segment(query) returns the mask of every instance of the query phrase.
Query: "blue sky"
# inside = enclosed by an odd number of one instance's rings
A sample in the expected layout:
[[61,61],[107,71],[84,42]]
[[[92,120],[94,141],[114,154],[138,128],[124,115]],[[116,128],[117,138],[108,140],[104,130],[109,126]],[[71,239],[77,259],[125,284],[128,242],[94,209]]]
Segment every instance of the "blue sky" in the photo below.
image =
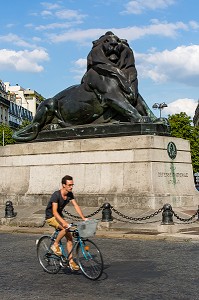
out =
[[[168,108],[163,110],[163,115],[184,111],[189,115],[193,117],[199,97],[199,20],[198,16],[199,4],[198,0],[136,0],[132,1],[122,0],[72,0],[48,1],[8,0],[4,1],[0,0],[1,7],[0,30],[0,79],[13,85],[17,83],[23,87],[33,89],[47,98],[52,96],[69,86],[79,83],[86,69],[86,58],[92,47],[92,42],[108,31],[112,31],[120,38],[127,39],[134,53],[139,83],[139,92],[151,108],[155,102],[160,103],[164,102],[168,103]],[[158,117],[159,111],[153,111]]]

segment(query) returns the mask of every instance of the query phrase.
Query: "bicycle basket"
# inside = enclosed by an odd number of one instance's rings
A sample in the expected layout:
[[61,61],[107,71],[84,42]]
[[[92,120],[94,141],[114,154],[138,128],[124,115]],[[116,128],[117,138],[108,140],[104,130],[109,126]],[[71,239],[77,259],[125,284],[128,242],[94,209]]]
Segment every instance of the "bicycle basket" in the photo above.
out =
[[97,228],[98,220],[92,219],[93,220],[89,220],[81,222],[80,221],[77,225],[77,228],[79,232],[79,235],[84,238],[90,237],[95,235]]

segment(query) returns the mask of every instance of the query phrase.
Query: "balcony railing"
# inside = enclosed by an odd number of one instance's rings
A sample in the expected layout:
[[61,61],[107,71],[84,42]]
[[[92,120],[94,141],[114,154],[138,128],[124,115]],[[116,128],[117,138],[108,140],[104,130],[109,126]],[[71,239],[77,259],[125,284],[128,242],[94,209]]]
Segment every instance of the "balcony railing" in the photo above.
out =
[[8,108],[10,105],[10,101],[6,99],[1,96],[0,97],[0,102],[7,106]]

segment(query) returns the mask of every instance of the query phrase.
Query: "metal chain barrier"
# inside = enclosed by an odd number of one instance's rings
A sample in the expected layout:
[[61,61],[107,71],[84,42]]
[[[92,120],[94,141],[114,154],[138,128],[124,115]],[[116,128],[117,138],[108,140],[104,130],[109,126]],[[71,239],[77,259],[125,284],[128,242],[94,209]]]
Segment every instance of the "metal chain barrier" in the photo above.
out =
[[152,220],[148,222],[135,221],[133,220],[134,221],[124,219],[118,218],[114,216],[114,220],[125,223],[136,224],[145,224],[154,223],[158,223],[161,221],[159,220],[155,220],[157,221]]
[[173,210],[171,210],[174,216],[179,220],[183,222],[189,222],[193,220],[199,213],[199,208],[191,217],[186,219],[184,218],[179,217]]
[[[92,217],[98,213],[103,209],[103,205],[100,207],[94,212],[90,214],[85,216],[87,218],[88,218]],[[82,218],[78,216],[76,216],[70,213],[64,209],[64,213],[65,213],[70,217],[74,219],[77,219],[78,220]]]
[[[99,212],[103,210],[102,214],[107,208],[108,206],[108,214],[111,216],[111,210],[120,217],[126,220],[124,220],[114,217],[114,219],[118,221],[127,222],[131,223],[132,220],[134,223],[148,220],[156,216],[160,213],[162,212],[162,215],[167,214],[169,214],[166,224],[170,224],[173,223],[172,217],[174,216],[180,221],[187,224],[187,223],[192,221],[192,223],[193,223],[199,220],[199,207],[196,211],[191,217],[187,218],[182,218],[175,213],[170,204],[166,204],[161,208],[157,210],[153,213],[149,215],[141,217],[131,217],[124,214],[119,211],[112,206],[108,203],[104,204],[95,211],[92,213],[84,217],[88,218],[92,217],[99,213]],[[77,220],[82,219],[78,216],[72,214],[65,210],[64,211],[64,212],[68,217]],[[198,219],[194,220],[194,219],[198,214]],[[149,223],[154,223],[159,221],[152,221]],[[113,220],[110,216],[109,220]],[[136,223],[139,224],[146,224],[144,223]]]
[[158,210],[151,214],[150,215],[136,218],[127,216],[123,214],[117,210],[112,206],[111,207],[112,211],[119,215],[119,216],[128,220],[135,221],[139,221],[148,220],[153,217],[157,215],[161,212],[162,212],[163,208],[158,209]]
[[[157,215],[161,212],[163,211],[164,213],[165,209],[164,206],[153,213],[147,216],[135,218],[127,216],[123,214],[117,210],[112,206],[111,207],[112,211],[119,215],[121,217],[127,220],[136,221],[134,222],[139,221],[139,222],[141,221],[148,220],[153,217]],[[191,222],[198,214],[199,216],[199,209],[190,217],[186,219],[184,218],[182,218],[175,213],[171,207],[170,211],[177,219],[187,224],[189,222],[194,223],[199,220],[193,220],[195,221]],[[118,221],[122,221],[121,220],[118,219]],[[154,222],[155,224],[155,221],[151,221]],[[124,221],[122,219],[123,223]],[[115,219],[117,220],[116,217]],[[144,224],[143,222],[142,224]]]

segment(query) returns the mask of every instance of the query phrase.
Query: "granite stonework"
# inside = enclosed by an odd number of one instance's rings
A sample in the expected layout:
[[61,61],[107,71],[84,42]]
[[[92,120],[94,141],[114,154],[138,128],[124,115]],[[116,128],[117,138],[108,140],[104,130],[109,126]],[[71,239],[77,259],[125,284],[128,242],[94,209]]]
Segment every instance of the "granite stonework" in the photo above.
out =
[[[160,208],[166,203],[170,203],[172,207],[195,206],[199,204],[199,194],[194,185],[189,143],[185,140],[167,136],[145,135],[129,136],[83,139],[68,140],[18,144],[0,147],[0,180],[1,184],[0,199],[0,204],[4,204],[9,199],[16,205],[31,205],[46,204],[51,193],[60,187],[60,180],[64,175],[69,174],[73,176],[75,181],[74,192],[79,204],[90,207],[98,207],[107,201],[115,207],[148,208]],[[177,155],[174,160],[169,157],[167,149],[169,142],[173,142],[177,148]]]

